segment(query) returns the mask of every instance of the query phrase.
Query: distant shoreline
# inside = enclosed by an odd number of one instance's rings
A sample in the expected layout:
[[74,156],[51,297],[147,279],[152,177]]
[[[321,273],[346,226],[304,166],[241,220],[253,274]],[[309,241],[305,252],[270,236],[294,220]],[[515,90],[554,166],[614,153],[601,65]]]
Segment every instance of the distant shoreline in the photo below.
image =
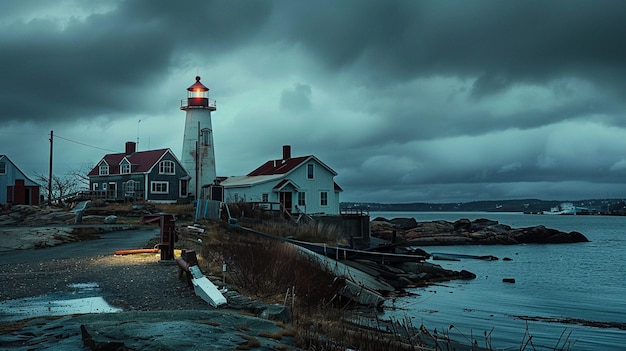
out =
[[341,209],[347,211],[362,210],[372,212],[490,212],[494,213],[509,212],[517,212],[529,214],[538,214],[551,211],[551,209],[560,205],[565,202],[570,202],[577,206],[585,208],[589,210],[589,215],[601,215],[622,216],[626,215],[626,201],[622,199],[596,199],[572,201],[546,200],[530,199],[525,199],[521,200],[479,201],[451,203],[388,203],[342,202],[340,205]]

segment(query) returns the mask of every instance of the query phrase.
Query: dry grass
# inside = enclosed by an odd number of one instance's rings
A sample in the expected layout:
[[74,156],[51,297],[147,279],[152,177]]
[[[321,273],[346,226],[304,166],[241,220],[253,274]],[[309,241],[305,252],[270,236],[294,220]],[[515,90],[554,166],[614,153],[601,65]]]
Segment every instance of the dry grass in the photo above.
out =
[[[281,326],[282,330],[272,333],[263,333],[258,336],[279,340],[284,337],[293,337],[304,350],[324,350],[333,349],[338,346],[349,347],[357,347],[361,350],[405,350],[406,343],[398,342],[396,347],[388,341],[389,336],[377,330],[364,329],[347,321],[352,314],[352,302],[343,300],[336,294],[343,281],[320,269],[318,265],[312,263],[304,256],[288,244],[265,238],[261,238],[214,223],[207,222],[208,233],[202,236],[202,247],[199,252],[204,261],[200,263],[202,270],[207,269],[215,275],[221,274],[221,263],[227,262],[227,283],[235,285],[240,292],[267,303],[286,303],[291,308],[292,318],[292,325],[288,328]],[[250,338],[238,349],[247,349],[255,347],[254,341]],[[191,239],[182,237],[190,242],[198,242],[193,234]]]
[[236,347],[236,350],[247,350],[260,347],[261,345],[260,341],[254,337],[244,334],[238,334],[238,337],[239,336],[245,340],[245,342]]

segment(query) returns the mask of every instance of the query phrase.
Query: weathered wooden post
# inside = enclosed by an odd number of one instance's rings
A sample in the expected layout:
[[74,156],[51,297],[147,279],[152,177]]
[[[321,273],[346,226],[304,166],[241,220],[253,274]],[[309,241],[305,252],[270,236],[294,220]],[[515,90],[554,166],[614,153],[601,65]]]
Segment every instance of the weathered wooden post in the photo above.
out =
[[169,261],[174,260],[174,246],[176,241],[175,228],[175,216],[170,214],[155,214],[151,215],[146,215],[142,218],[144,223],[150,223],[159,220],[160,230],[160,241],[158,245],[160,252],[162,261]]

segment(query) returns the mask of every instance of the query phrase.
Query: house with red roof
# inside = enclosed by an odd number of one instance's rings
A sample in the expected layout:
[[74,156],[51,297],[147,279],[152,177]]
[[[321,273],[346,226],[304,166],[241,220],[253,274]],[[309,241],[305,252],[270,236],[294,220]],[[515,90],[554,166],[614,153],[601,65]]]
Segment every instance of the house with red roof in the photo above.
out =
[[11,161],[6,155],[0,154],[0,204],[7,204],[40,205],[40,185],[30,178],[18,168],[16,164]]
[[98,194],[105,199],[117,201],[128,200],[137,200],[141,199],[149,201],[170,203],[175,202],[188,201],[189,197],[188,187],[190,176],[170,149],[162,149],[142,151],[136,151],[136,142],[127,142],[125,146],[125,152],[105,155],[88,174],[92,194]]
[[245,176],[228,177],[219,183],[224,189],[224,201],[228,203],[246,202],[257,203],[261,206],[271,206],[275,204],[280,204],[281,209],[291,214],[339,214],[339,195],[344,190],[333,180],[337,173],[330,167],[313,155],[295,157],[291,157],[291,146],[285,145],[283,149],[283,155],[281,159],[271,160],[266,162]]

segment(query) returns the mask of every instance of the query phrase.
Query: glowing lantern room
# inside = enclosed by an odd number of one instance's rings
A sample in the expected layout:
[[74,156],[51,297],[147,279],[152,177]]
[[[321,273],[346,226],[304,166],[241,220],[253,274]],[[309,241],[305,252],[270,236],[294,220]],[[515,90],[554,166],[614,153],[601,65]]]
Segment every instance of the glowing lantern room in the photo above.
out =
[[208,93],[209,89],[200,82],[201,76],[195,76],[196,82],[187,89],[188,93],[187,101],[183,100],[181,102],[181,109],[186,110],[192,108],[205,108],[215,112],[216,108],[215,100],[208,99]]

